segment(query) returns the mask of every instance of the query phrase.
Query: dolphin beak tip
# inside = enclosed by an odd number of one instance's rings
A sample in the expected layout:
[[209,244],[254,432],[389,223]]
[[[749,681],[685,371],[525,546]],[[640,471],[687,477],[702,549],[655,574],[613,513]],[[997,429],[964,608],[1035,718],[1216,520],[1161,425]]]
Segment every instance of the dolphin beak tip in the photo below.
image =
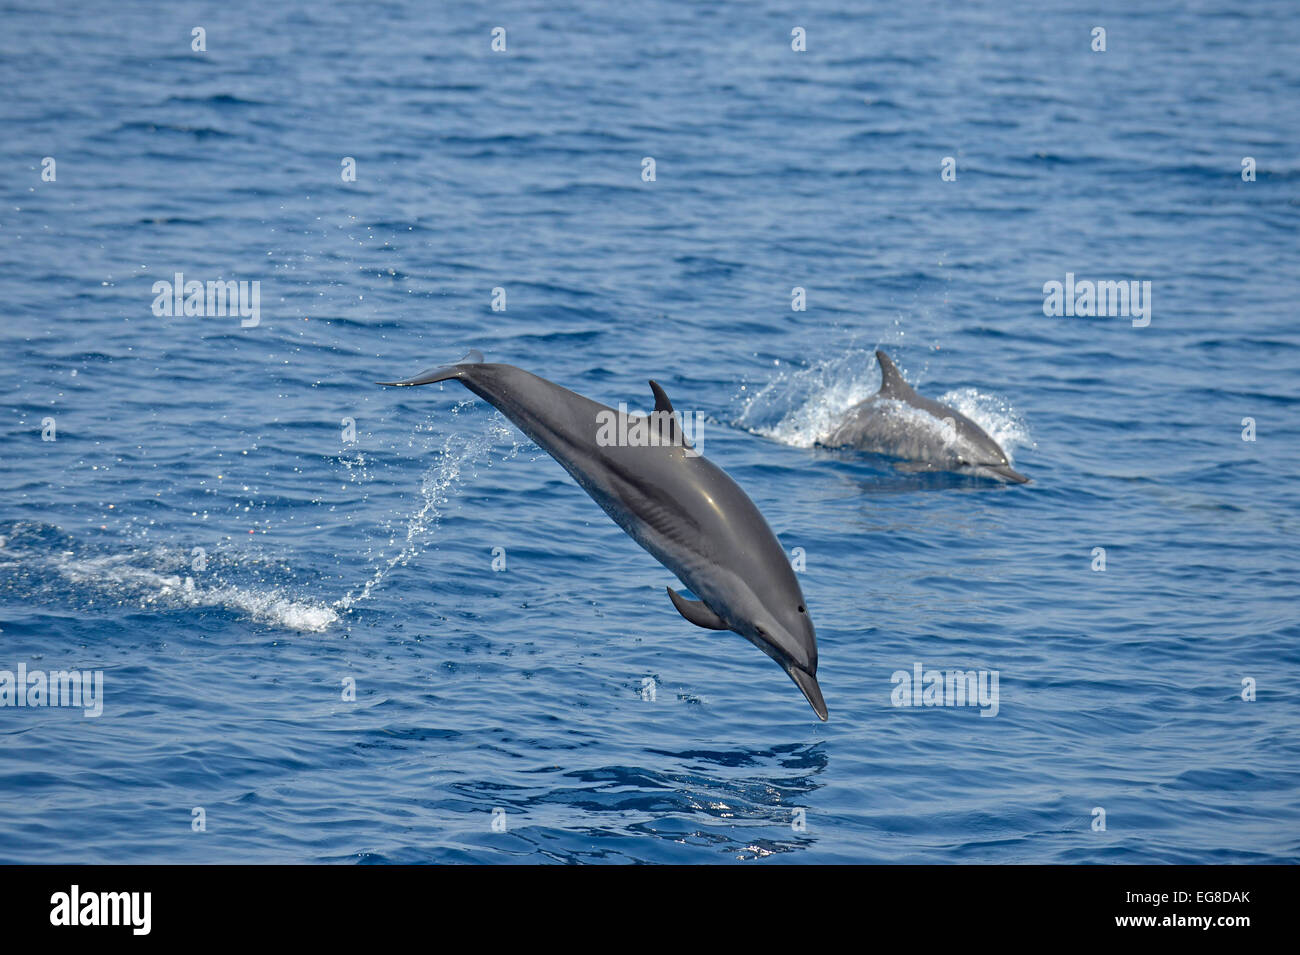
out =
[[786,670],[801,691],[820,720],[824,722],[828,721],[828,710],[823,696],[815,676],[792,664]]
[[816,701],[813,705],[813,709],[820,721],[824,722],[828,722],[829,718],[829,712],[824,700],[821,696],[819,689]]
[[1008,482],[1018,484],[1023,484],[1032,483],[1030,478],[1018,472],[1008,465],[985,465],[984,467],[996,477]]

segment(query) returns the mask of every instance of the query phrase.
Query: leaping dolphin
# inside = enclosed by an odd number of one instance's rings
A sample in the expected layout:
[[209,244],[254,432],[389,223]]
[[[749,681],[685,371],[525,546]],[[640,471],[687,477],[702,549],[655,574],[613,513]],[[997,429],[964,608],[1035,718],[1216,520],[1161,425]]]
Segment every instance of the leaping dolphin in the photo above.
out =
[[[814,627],[788,556],[754,503],[726,473],[702,457],[689,444],[663,387],[650,380],[656,411],[647,418],[614,410],[514,366],[484,362],[480,352],[472,351],[460,363],[431,369],[408,379],[380,384],[399,386],[421,385],[455,379],[498,409],[526,435],[559,462],[621,528],[701,599],[692,601],[667,587],[672,604],[687,621],[706,629],[736,631],[777,662],[796,683],[821,721],[829,716],[816,676],[818,659]],[[651,444],[611,441],[610,436],[658,433],[667,440]]]
[[979,426],[956,410],[918,394],[905,380],[897,368],[883,351],[877,350],[876,355],[881,368],[882,384],[877,393],[852,408],[831,433],[819,443],[832,448],[846,447],[906,459],[905,469],[954,471],[1016,483],[1027,483],[1029,478],[1015,471],[1001,447]]

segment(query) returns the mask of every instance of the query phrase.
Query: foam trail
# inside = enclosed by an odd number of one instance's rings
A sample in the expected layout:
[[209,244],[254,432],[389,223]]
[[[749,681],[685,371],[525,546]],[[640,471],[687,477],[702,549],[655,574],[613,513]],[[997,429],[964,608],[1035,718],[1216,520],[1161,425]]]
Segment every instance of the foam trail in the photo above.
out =
[[[63,602],[109,600],[148,609],[215,608],[235,611],[265,625],[305,633],[322,633],[340,621],[341,615],[363,600],[368,599],[393,569],[406,564],[423,550],[452,493],[472,467],[496,445],[513,434],[499,415],[482,434],[448,436],[434,462],[423,474],[420,506],[407,518],[405,536],[397,553],[382,562],[362,585],[333,602],[299,597],[280,586],[258,582],[238,584],[215,578],[211,583],[195,583],[185,551],[161,547],[139,548],[117,553],[89,553],[80,543],[48,525],[16,525],[0,539],[0,566],[39,596],[59,595]],[[368,463],[361,453],[342,461],[355,481],[368,481]],[[514,457],[520,446],[517,438],[503,459]],[[246,556],[231,566],[261,561]]]
[[[68,583],[147,608],[221,608],[243,612],[257,622],[302,632],[321,632],[338,620],[338,613],[327,604],[317,601],[297,599],[276,588],[262,589],[241,587],[223,583],[206,586],[197,586],[191,577],[164,573],[132,563],[149,554],[132,553],[83,558],[64,553],[47,560],[55,572]],[[32,555],[27,555],[26,564],[30,564]]]

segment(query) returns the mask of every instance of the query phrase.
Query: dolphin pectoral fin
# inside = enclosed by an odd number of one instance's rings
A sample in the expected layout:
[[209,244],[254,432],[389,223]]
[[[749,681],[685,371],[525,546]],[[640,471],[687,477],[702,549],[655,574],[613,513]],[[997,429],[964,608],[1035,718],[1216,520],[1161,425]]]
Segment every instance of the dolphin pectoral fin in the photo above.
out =
[[809,673],[792,664],[786,668],[789,675],[805,696],[820,720],[828,721],[828,710],[815,675]]
[[455,364],[431,368],[411,378],[398,381],[378,382],[378,384],[392,386],[410,386],[426,384],[461,377],[461,365],[480,363],[484,360],[482,353],[475,349],[471,349],[464,358]]
[[674,606],[683,617],[689,622],[703,628],[717,630],[730,630],[730,626],[724,621],[702,601],[692,601],[688,600],[668,586],[667,591]]
[[663,415],[668,423],[669,432],[666,436],[671,444],[679,445],[685,448],[692,447],[683,434],[679,420],[664,389],[655,380],[650,380],[649,383],[656,402],[654,410],[655,414]]

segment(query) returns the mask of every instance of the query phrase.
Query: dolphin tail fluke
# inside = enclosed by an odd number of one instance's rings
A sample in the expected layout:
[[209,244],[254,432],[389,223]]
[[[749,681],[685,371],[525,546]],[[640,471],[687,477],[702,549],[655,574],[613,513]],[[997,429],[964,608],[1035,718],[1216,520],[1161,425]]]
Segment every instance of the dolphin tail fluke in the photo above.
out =
[[455,364],[432,368],[420,373],[413,377],[404,380],[383,382],[377,384],[395,386],[411,386],[428,384],[450,379],[463,377],[463,366],[467,364],[474,364],[481,363],[484,359],[482,353],[475,349],[471,349],[465,357]]
[[803,693],[820,720],[828,721],[828,710],[818,683],[815,676],[794,665],[789,665],[787,671],[795,683]]

